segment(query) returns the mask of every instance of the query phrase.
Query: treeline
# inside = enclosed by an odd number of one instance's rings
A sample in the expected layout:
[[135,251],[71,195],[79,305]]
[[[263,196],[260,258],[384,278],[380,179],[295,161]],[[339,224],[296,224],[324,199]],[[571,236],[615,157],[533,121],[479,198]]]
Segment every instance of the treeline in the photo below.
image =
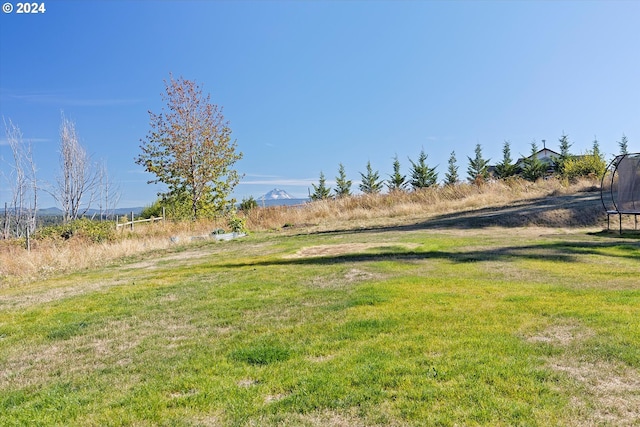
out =
[[[559,152],[547,157],[540,158],[541,151],[535,141],[530,144],[530,156],[513,161],[510,141],[504,141],[501,161],[494,165],[490,165],[490,160],[484,157],[481,144],[476,145],[473,157],[467,157],[466,181],[478,185],[493,179],[505,179],[516,176],[529,181],[534,181],[551,175],[555,175],[568,180],[574,180],[580,177],[601,177],[608,165],[600,148],[598,140],[594,139],[591,149],[580,155],[573,154],[569,151],[572,145],[567,134],[563,134],[559,139]],[[456,185],[463,182],[459,171],[459,167],[455,151],[450,152],[447,169],[444,175],[444,180],[440,183],[436,167],[432,167],[427,163],[428,156],[422,148],[416,161],[409,159],[410,167],[408,175],[401,172],[401,164],[397,155],[393,158],[392,168],[393,172],[385,179],[381,178],[379,171],[374,169],[369,160],[364,172],[359,172],[361,178],[358,188],[364,194],[379,194],[386,188],[389,193],[400,191],[413,191],[439,185]],[[352,195],[353,182],[347,178],[344,165],[340,162],[334,188],[328,187],[325,174],[321,171],[317,184],[312,184],[313,191],[309,191],[310,200],[320,200],[335,197],[343,197]],[[621,154],[628,154],[628,141],[624,134],[618,144]]]

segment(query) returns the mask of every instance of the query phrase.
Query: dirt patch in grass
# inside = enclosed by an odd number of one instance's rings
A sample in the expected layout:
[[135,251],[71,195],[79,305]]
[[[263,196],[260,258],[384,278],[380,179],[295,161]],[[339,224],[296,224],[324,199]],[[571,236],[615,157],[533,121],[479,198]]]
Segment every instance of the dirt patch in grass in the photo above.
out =
[[538,342],[547,343],[553,345],[566,346],[576,341],[577,340],[582,341],[595,335],[595,332],[579,324],[562,324],[558,325],[552,325],[538,334],[532,336],[527,339],[530,342]]
[[[300,258],[317,257],[343,255],[348,254],[357,253],[376,248],[382,248],[389,247],[389,244],[377,243],[350,243],[346,244],[321,245],[302,248],[294,254],[285,256],[285,258]],[[409,249],[414,249],[420,245],[418,244],[400,243],[392,243],[393,246],[397,246]]]

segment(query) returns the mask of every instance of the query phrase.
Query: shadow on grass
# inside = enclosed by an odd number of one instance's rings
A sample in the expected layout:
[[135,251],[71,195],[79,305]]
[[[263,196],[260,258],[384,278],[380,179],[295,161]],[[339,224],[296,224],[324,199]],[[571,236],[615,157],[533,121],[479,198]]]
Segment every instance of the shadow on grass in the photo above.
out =
[[[434,259],[447,260],[456,263],[462,263],[496,261],[507,261],[519,259],[526,259],[568,263],[577,261],[579,257],[587,255],[600,255],[638,260],[640,256],[640,243],[629,244],[625,242],[615,241],[586,242],[582,241],[543,243],[531,245],[516,245],[499,248],[471,250],[467,251],[445,251],[437,250],[431,251],[399,250],[384,250],[373,253],[352,253],[336,255],[298,258],[285,258],[269,260],[258,260],[254,262],[246,262],[217,264],[221,268],[232,268],[283,265],[327,265],[345,263],[372,262],[389,260],[398,261],[409,261]],[[617,254],[610,252],[614,248],[618,248]]]
[[[588,233],[592,236],[612,239],[588,242],[582,241],[546,242],[530,245],[513,245],[497,248],[456,251],[417,251],[398,249],[380,249],[376,252],[363,252],[334,255],[297,258],[287,258],[249,262],[219,264],[219,266],[230,268],[276,265],[315,265],[380,261],[387,260],[404,261],[437,259],[448,260],[455,263],[463,263],[504,260],[527,259],[557,262],[575,262],[580,257],[587,255],[601,255],[639,260],[640,234],[634,233],[622,236],[628,239],[624,242],[616,231],[603,231],[596,233]],[[374,233],[414,231],[433,229],[477,229],[494,226],[509,227],[518,227],[536,225],[551,227],[563,227],[594,226],[606,220],[606,215],[603,210],[599,192],[592,191],[577,195],[555,196],[522,201],[505,207],[479,209],[440,215],[415,224],[374,227],[355,230],[335,230],[305,233],[299,235],[318,235]],[[613,253],[612,248],[620,249]]]
[[304,235],[315,234],[323,235],[335,234],[395,231],[412,231],[424,229],[478,229],[497,226],[506,227],[540,226],[551,227],[583,227],[594,226],[606,222],[606,214],[602,206],[599,192],[587,192],[578,195],[552,196],[534,199],[513,203],[509,206],[476,209],[439,215],[432,217],[427,220],[412,224],[364,228],[356,230],[334,230],[306,233],[300,233]]

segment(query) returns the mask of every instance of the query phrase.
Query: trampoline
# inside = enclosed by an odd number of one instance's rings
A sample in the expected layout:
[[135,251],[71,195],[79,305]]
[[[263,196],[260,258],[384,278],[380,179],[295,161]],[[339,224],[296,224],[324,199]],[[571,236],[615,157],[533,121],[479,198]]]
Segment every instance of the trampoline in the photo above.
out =
[[630,153],[616,156],[608,166],[602,178],[601,185],[601,198],[603,206],[607,214],[608,231],[610,228],[610,217],[617,214],[619,221],[619,231],[622,235],[623,224],[622,219],[623,215],[634,215],[635,227],[637,231],[638,219],[638,215],[640,215],[640,153]]

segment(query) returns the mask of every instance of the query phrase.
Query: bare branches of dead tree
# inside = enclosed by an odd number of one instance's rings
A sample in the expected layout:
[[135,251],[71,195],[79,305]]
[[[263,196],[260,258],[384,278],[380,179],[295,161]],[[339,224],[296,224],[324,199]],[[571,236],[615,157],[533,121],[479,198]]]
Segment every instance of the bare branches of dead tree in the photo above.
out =
[[97,171],[98,208],[100,213],[100,220],[106,219],[114,215],[115,209],[120,200],[121,194],[121,189],[119,185],[112,180],[107,171],[106,162],[102,161],[98,166]]
[[96,196],[99,179],[99,174],[88,153],[80,143],[74,122],[66,118],[63,113],[60,129],[60,170],[54,190],[51,194],[61,206],[65,222],[74,220],[83,215],[90,207]]
[[2,236],[5,240],[10,237],[22,237],[35,231],[38,201],[38,183],[36,175],[37,170],[33,159],[32,148],[30,141],[25,141],[21,130],[11,120],[7,121],[3,119],[6,137],[12,156],[8,174],[3,174],[10,188],[10,202],[5,204],[2,232]]

